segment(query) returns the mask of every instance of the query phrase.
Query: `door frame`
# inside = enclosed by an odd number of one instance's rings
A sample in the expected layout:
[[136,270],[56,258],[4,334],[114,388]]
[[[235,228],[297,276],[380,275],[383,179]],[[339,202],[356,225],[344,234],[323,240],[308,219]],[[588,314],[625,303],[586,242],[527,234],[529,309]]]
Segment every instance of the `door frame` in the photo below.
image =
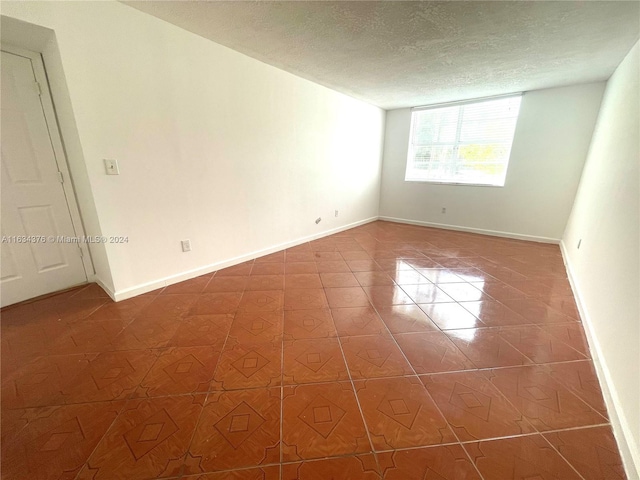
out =
[[[59,126],[41,53],[35,52],[4,43],[0,45],[2,51],[29,59],[33,67],[35,78],[39,85],[40,91],[40,100],[57,168],[63,178],[62,185],[75,236],[83,238],[86,236],[84,227],[67,161],[67,157]],[[80,251],[87,283],[93,281],[95,277],[95,272],[90,251],[87,243],[81,242],[76,243]]]

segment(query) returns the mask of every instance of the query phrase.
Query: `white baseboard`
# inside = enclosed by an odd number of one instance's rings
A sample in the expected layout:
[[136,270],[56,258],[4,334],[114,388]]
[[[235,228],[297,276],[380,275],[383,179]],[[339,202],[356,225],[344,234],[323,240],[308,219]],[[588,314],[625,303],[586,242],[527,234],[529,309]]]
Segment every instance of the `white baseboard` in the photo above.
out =
[[232,266],[266,255],[299,245],[316,239],[324,237],[378,220],[378,217],[370,217],[370,218],[301,238],[275,245],[240,256],[211,264],[195,269],[125,289],[112,292],[108,289],[96,279],[97,283],[109,294],[114,301],[120,301],[161,288],[225,268]]
[[543,243],[556,244],[560,244],[560,239],[507,232],[482,229],[445,224],[406,219],[393,217],[379,216],[377,219],[397,223],[399,223],[436,228],[450,230],[493,236]]
[[93,275],[89,280],[90,282],[94,282],[98,284],[109,296],[112,300],[117,301],[115,292],[103,282],[100,278],[95,275]]
[[594,327],[581,294],[578,281],[573,272],[567,252],[565,243],[561,240],[560,248],[570,283],[582,321],[592,355],[597,375],[605,401],[610,421],[620,452],[625,470],[629,480],[640,480],[640,450],[634,441],[632,432],[623,410],[600,344],[595,334]]

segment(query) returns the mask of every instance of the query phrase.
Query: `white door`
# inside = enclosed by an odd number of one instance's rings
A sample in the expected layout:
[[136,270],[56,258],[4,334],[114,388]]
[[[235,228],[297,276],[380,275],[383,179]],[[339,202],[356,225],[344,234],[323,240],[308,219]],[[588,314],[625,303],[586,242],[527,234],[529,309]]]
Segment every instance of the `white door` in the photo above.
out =
[[3,306],[86,282],[87,278],[83,264],[81,250],[77,244],[57,242],[58,237],[75,237],[76,235],[57,162],[65,160],[56,158],[42,104],[40,90],[48,87],[37,82],[32,58],[3,51],[1,55],[1,97],[0,101],[1,119],[1,229],[0,298]]

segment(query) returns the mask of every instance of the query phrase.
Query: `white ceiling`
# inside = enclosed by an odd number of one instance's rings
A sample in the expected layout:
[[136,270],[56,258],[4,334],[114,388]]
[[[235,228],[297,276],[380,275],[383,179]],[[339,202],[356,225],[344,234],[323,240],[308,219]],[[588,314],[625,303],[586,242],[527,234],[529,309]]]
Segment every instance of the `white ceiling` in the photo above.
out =
[[512,1],[508,2],[486,1],[405,2],[389,1],[186,1],[148,0],[123,2],[133,7],[269,64],[386,109],[420,105],[607,79],[638,38],[640,27],[640,1]]

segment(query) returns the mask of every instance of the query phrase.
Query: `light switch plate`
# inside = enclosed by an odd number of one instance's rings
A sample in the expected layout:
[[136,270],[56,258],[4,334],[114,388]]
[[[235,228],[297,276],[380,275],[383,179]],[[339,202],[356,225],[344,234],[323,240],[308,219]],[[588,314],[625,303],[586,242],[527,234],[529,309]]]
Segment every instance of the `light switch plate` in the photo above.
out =
[[108,175],[119,175],[119,169],[117,160],[113,159],[104,159],[104,163],[107,176]]

